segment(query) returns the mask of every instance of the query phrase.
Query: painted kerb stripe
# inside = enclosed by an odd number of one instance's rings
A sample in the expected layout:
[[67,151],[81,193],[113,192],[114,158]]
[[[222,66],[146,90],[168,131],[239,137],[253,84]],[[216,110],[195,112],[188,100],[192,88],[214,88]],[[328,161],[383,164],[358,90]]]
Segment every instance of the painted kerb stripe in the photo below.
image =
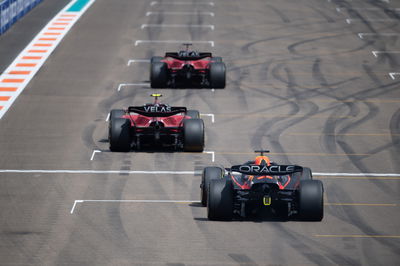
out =
[[[76,22],[82,15],[96,0],[73,0],[66,5],[56,16],[51,19],[15,59],[0,76],[0,96],[2,100],[0,103],[0,119],[1,119],[16,99],[22,92],[54,50]],[[52,27],[56,21],[66,21],[66,20],[70,21],[61,27]],[[18,75],[18,78],[11,79],[9,74]],[[44,41],[52,41],[50,42],[42,42]],[[50,36],[54,38],[47,38]]]

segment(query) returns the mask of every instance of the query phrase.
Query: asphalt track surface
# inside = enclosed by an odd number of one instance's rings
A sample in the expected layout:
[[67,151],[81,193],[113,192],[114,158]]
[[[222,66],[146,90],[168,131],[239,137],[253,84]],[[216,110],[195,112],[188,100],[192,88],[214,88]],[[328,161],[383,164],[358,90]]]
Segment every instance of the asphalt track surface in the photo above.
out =
[[[174,0],[152,2],[147,0],[97,0],[74,26],[0,122],[0,169],[23,170],[77,170],[73,173],[43,171],[0,173],[0,265],[324,265],[400,265],[400,176],[359,176],[329,175],[319,176],[325,187],[325,216],[322,222],[281,221],[267,216],[258,219],[227,222],[208,222],[205,208],[199,206],[200,169],[213,164],[228,166],[246,161],[253,156],[253,149],[270,148],[272,160],[282,163],[294,163],[311,167],[314,172],[331,173],[400,173],[400,77],[388,74],[400,70],[400,38],[399,15],[400,1],[327,1],[323,0],[235,1],[222,0],[194,1],[190,5]],[[206,151],[214,151],[215,163],[211,162],[212,154],[157,152],[112,153],[108,151],[106,118],[110,109],[150,102],[149,93],[161,92],[166,103],[197,109],[204,114],[214,114],[214,124],[209,116],[204,116],[206,128]],[[214,41],[214,48],[210,44],[196,44],[199,50],[209,50],[224,58],[228,68],[227,89],[172,89],[152,90],[145,86],[119,86],[123,84],[148,83],[148,63],[126,63],[133,59],[144,59],[178,49],[177,43],[139,43],[135,46],[137,40],[173,40]],[[18,48],[6,41],[18,30],[33,31],[23,18],[0,39],[0,46],[18,54]],[[81,173],[81,170],[178,171],[174,174],[118,173]],[[0,60],[5,69],[12,59],[2,54]],[[186,25],[181,27],[145,26],[141,24]],[[195,12],[195,15],[173,14],[167,12]],[[35,9],[39,12],[48,5],[45,1]],[[193,25],[215,25],[213,29]]]

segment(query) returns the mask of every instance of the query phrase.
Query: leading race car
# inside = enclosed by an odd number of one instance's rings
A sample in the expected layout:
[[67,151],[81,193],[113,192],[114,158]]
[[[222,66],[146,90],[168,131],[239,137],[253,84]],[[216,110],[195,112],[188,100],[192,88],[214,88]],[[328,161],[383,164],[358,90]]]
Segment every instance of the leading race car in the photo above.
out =
[[213,57],[212,53],[206,52],[198,52],[194,50],[189,50],[190,44],[182,44],[186,46],[186,50],[182,50],[178,52],[167,52],[164,57],[157,56],[151,57],[150,72],[150,80],[152,88],[183,88],[187,87],[214,88],[225,88],[226,74],[226,68],[221,57]]
[[235,165],[230,168],[223,169],[219,167],[206,167],[203,171],[201,186],[201,202],[203,206],[207,206],[208,219],[213,220],[230,220],[236,215],[240,217],[246,217],[255,214],[259,211],[266,208],[270,209],[274,214],[283,219],[287,219],[290,217],[298,217],[299,219],[313,221],[321,221],[323,217],[323,185],[321,181],[313,179],[311,170],[309,168],[296,165],[280,165],[270,161],[270,159],[263,154],[270,151],[264,150],[260,150],[260,155],[256,157],[254,161],[250,161],[240,165]]
[[154,103],[141,106],[130,106],[127,110],[115,109],[110,112],[109,129],[109,142],[111,151],[127,152],[132,149],[139,150],[144,147],[171,147],[176,150],[181,149],[192,152],[202,152],[204,148],[204,124],[197,110],[189,110],[185,107],[175,107],[160,103],[158,99],[162,94],[151,94],[154,99]]

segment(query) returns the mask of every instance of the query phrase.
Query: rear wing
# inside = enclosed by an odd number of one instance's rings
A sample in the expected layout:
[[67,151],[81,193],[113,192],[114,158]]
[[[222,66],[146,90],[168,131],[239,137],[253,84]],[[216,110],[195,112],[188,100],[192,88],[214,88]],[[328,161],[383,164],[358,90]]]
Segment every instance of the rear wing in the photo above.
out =
[[185,57],[179,56],[180,55],[176,52],[167,52],[166,54],[165,52],[165,57],[171,57],[180,60],[184,60],[189,61],[202,59],[208,57],[212,57],[212,53],[208,52],[203,52],[199,53],[199,56],[189,56]]
[[269,165],[271,166],[263,165],[255,165],[249,164],[251,165],[235,165],[230,168],[230,171],[233,171],[248,175],[256,175],[254,176],[267,175],[271,176],[274,175],[285,175],[292,174],[296,172],[301,172],[303,171],[303,167],[296,165]]
[[128,107],[128,112],[131,113],[136,113],[144,116],[151,117],[166,117],[175,115],[181,113],[185,113],[186,115],[187,109],[186,107],[181,107],[161,106],[155,106],[149,105],[151,106],[132,106]]

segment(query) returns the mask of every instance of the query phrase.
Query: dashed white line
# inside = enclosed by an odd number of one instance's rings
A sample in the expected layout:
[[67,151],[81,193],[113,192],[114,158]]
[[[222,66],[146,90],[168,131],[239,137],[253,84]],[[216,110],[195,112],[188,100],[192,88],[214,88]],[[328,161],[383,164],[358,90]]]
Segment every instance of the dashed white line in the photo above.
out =
[[91,161],[93,161],[94,157],[96,153],[101,153],[101,151],[99,150],[93,150],[90,160]]
[[363,39],[363,36],[376,36],[374,35],[381,36],[399,36],[400,34],[400,33],[358,33],[359,38]]
[[389,74],[392,79],[395,80],[396,78],[395,77],[396,75],[400,75],[400,72],[390,72]]
[[149,63],[150,61],[150,59],[130,59],[129,61],[128,59],[127,66],[129,66],[133,63]]
[[215,115],[213,114],[202,114],[204,113],[200,114],[200,116],[207,116],[211,117],[211,122],[214,123],[215,121]]
[[166,15],[202,15],[206,16],[206,15],[214,17],[215,15],[215,13],[213,12],[202,12],[198,11],[184,12],[175,11],[167,12],[166,11],[160,12],[153,12],[149,11],[151,12],[146,12],[146,16],[157,15],[161,15],[159,14]]
[[144,174],[155,175],[159,174],[184,175],[190,175],[199,174],[201,171],[174,171],[164,170],[156,171],[126,170],[28,170],[6,169],[0,169],[0,173],[26,173],[49,174],[132,174],[130,175],[139,174]]
[[117,87],[117,91],[120,91],[123,87],[130,86],[137,86],[150,87],[150,84],[148,83],[122,83],[124,84],[119,84],[118,89]]
[[349,25],[350,24],[354,21],[354,22],[359,21],[376,22],[396,22],[399,20],[393,19],[367,19],[363,20],[359,19],[346,19],[346,21]]
[[107,121],[105,122],[109,121],[110,117],[110,113],[108,113],[105,121]]
[[84,201],[80,200],[75,200],[72,208],[70,212],[72,215],[74,211],[77,203],[81,203]]
[[200,203],[200,201],[192,200],[75,200],[71,209],[70,214],[73,214],[78,203],[93,202],[100,202],[119,203]]
[[379,54],[399,54],[400,52],[400,51],[372,51],[372,54],[376,57],[378,57]]
[[142,24],[140,29],[144,29],[149,27],[168,28],[188,28],[186,27],[195,28],[209,28],[214,31],[215,27],[214,25],[192,24]]
[[203,151],[203,153],[210,154],[212,155],[212,162],[215,162],[215,152],[213,151]]
[[135,42],[135,46],[138,46],[139,44],[146,43],[180,43],[178,44],[187,43],[210,44],[212,48],[213,46],[214,48],[214,41],[202,41],[184,40],[136,40]]

